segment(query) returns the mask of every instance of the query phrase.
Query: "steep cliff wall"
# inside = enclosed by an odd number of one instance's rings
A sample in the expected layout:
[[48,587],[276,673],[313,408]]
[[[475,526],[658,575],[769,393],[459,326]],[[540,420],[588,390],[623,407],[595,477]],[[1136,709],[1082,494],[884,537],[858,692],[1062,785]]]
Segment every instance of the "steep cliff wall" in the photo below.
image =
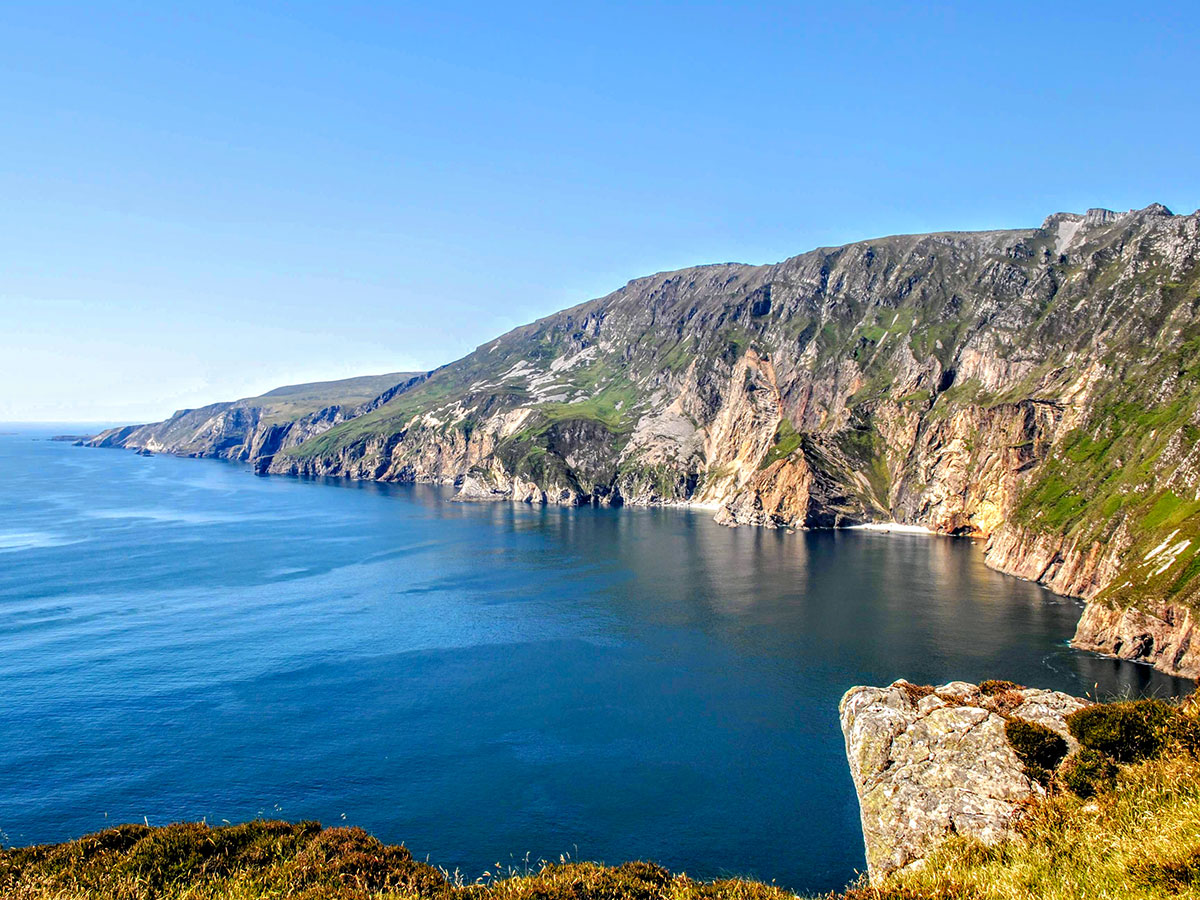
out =
[[[1178,630],[1200,595],[1200,247],[1200,215],[1176,216],[1158,205],[1127,213],[1055,214],[1036,229],[891,237],[813,251],[772,266],[709,265],[637,279],[615,292],[512,331],[366,410],[295,422],[283,439],[223,439],[258,432],[230,409],[211,421],[204,445],[270,472],[459,484],[462,498],[571,503],[696,503],[714,506],[719,522],[773,527],[825,527],[888,519],[986,538],[989,564],[1091,601],[1079,645],[1136,657],[1184,674],[1200,670],[1188,636]],[[1133,608],[1166,623],[1128,639],[1133,618],[1097,612]],[[101,440],[154,447],[138,432]],[[159,442],[182,453],[190,444]]]
[[253,463],[257,469],[265,469],[276,454],[294,447],[336,425],[376,409],[424,379],[425,374],[395,373],[379,376],[367,376],[336,381],[287,386],[253,398],[212,404],[193,410],[180,410],[164,422],[108,429],[85,442],[94,447],[115,447],[196,457],[212,457]]

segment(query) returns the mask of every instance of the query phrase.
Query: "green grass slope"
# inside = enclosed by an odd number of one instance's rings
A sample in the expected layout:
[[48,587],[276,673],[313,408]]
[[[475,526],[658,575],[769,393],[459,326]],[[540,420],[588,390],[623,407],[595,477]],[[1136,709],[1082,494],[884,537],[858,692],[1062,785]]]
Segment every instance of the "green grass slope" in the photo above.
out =
[[363,404],[379,396],[392,387],[421,373],[396,372],[378,375],[362,376],[324,382],[313,382],[279,387],[258,396],[235,401],[235,405],[245,407],[262,408],[266,421],[289,421],[334,405],[351,407]]

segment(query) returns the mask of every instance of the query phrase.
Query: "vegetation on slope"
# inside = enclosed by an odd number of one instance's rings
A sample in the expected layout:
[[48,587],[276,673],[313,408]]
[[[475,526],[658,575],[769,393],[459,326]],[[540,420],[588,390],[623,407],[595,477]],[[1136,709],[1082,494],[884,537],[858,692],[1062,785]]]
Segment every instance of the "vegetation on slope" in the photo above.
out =
[[[703,489],[725,504],[743,491],[810,482],[787,476],[790,464],[807,463],[827,499],[849,518],[913,521],[956,532],[989,533],[1004,523],[1060,542],[1065,557],[1105,556],[1096,581],[1066,586],[1123,606],[1169,602],[1200,609],[1200,503],[1195,496],[1200,438],[1200,261],[1197,220],[1154,206],[1124,215],[1053,216],[1038,230],[897,236],[812,251],[774,266],[719,265],[660,273],[497,338],[369,413],[282,451],[276,471],[453,481],[473,467],[550,487],[568,484],[581,502],[615,496],[645,502],[688,500]],[[797,522],[800,499],[776,524],[820,524],[828,508]],[[759,456],[729,468],[727,447],[762,448]],[[1033,403],[1046,414],[1014,427]],[[1146,555],[1169,539],[1159,556]],[[743,365],[753,357],[758,376]]]
[[[882,887],[851,890],[846,896],[855,900],[995,900],[1200,897],[1200,701],[1195,694],[1177,707],[1157,700],[1127,701],[1093,706],[1072,715],[1067,724],[1083,746],[1051,772],[1049,798],[1031,806],[1018,824],[1017,838],[988,848],[975,840],[952,838],[916,871],[897,874]],[[1017,735],[1018,751],[1036,748],[1044,755],[1048,745],[1024,733]]]
[[[1063,535],[1082,546],[1113,541],[1129,545],[1123,555],[1127,564],[1100,598],[1124,606],[1142,598],[1153,597],[1197,608],[1200,598],[1200,502],[1191,483],[1194,450],[1200,440],[1200,328],[1190,323],[1175,343],[1129,348],[1128,357],[1109,360],[1116,374],[1098,389],[1089,416],[1064,437],[1059,447],[1036,472],[1013,514],[1014,522],[1037,531]],[[1200,289],[1194,283],[1183,298],[1192,309],[1200,305]],[[1174,307],[1167,315],[1178,317]]]
[[384,845],[358,828],[322,828],[318,823],[254,822],[217,828],[193,822],[153,828],[127,824],[65,844],[6,850],[0,853],[0,895],[13,900],[84,898],[91,900],[262,900],[285,897],[300,900],[383,900],[389,898],[432,900],[755,900],[783,900],[791,895],[772,886],[737,880],[700,882],[641,861],[614,867],[567,861],[542,864],[529,871],[492,872],[476,883],[466,884],[415,858],[405,847]]
[[331,406],[354,407],[374,399],[398,384],[414,377],[417,373],[398,372],[369,376],[361,376],[325,382],[315,382],[279,387],[256,397],[236,401],[235,405],[262,408],[264,420],[271,422],[289,421]]

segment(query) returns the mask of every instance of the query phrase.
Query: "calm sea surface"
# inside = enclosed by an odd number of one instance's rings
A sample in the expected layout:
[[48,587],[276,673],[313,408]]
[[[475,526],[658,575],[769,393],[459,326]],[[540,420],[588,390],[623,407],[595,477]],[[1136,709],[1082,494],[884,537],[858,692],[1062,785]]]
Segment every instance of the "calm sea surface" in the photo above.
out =
[[811,891],[840,887],[864,864],[857,811],[837,719],[837,699],[852,684],[999,678],[1073,691],[1180,693],[1192,684],[1066,648],[1080,609],[1076,603],[984,568],[980,547],[967,540],[894,534],[773,532],[718,527],[705,512],[451,504],[441,488],[257,478],[240,465],[72,447],[28,429],[0,437],[0,843],[56,842],[123,821],[244,820],[259,816],[354,824],[472,879],[498,862],[570,856],[612,862],[645,857],[701,877],[740,873]]

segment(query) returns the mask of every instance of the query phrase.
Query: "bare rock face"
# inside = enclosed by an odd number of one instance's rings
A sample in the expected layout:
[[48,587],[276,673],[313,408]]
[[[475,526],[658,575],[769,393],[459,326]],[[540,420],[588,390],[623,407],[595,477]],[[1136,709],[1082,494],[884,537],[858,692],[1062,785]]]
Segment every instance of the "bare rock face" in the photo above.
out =
[[978,686],[958,681],[936,688],[918,687],[900,679],[886,688],[855,686],[842,697],[839,710],[849,762],[859,801],[870,879],[876,885],[892,872],[919,865],[949,835],[962,833],[992,844],[1008,836],[1026,801],[1045,795],[1042,786],[1028,777],[1005,735],[1005,720],[1013,718],[1036,722],[1061,734],[1075,750],[1077,746],[1065,726],[1065,716],[1087,705],[1086,701],[1058,692],[1018,687],[984,694]]
[[1060,594],[1090,599],[1112,580],[1118,570],[1120,553],[1123,548],[1120,534],[1105,542],[1080,543],[1062,535],[1035,532],[1007,525],[990,535],[985,552],[986,563],[997,570],[1041,583]]
[[1073,646],[1133,661],[1148,663],[1170,674],[1190,678],[1200,678],[1200,636],[1197,632],[1195,617],[1190,610],[1171,604],[1156,604],[1147,609],[1110,607],[1100,603],[1090,603],[1085,609],[1072,642]]

